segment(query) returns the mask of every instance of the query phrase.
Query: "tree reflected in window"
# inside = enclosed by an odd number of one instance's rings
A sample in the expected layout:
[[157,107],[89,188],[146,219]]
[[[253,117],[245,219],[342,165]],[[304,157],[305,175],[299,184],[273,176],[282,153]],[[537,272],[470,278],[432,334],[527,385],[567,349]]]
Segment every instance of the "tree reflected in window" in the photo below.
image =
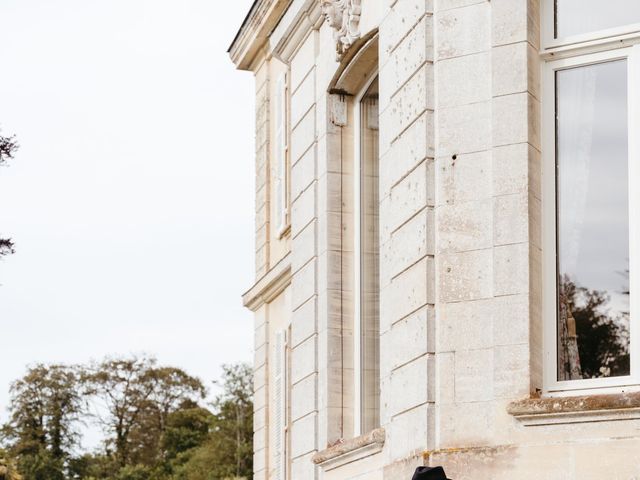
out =
[[[630,375],[629,337],[629,312],[617,310],[610,306],[611,296],[605,291],[589,289],[578,284],[567,275],[562,275],[559,280],[558,301],[558,380],[568,380],[623,376]],[[628,273],[626,273],[626,287],[620,292],[628,297],[629,293],[628,282]]]

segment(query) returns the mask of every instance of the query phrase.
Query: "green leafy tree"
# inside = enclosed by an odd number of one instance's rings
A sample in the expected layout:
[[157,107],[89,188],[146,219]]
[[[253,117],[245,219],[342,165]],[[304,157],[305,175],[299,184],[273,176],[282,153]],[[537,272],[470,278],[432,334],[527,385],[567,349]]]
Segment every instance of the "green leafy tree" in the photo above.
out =
[[207,440],[200,447],[192,449],[177,457],[184,462],[176,466],[173,480],[220,480],[234,478],[252,479],[253,465],[253,414],[252,391],[252,370],[248,364],[223,365],[223,376],[221,382],[215,382],[222,386],[222,390],[213,403],[214,411],[210,433]]
[[[218,480],[236,478],[251,479],[252,461],[252,436],[251,369],[246,365],[225,366],[220,392],[214,403],[214,413],[198,405],[206,393],[201,381],[178,368],[158,366],[155,359],[147,357],[127,358],[109,358],[86,367],[69,367],[61,365],[38,365],[29,369],[24,377],[13,383],[11,393],[10,419],[2,428],[2,441],[9,449],[7,453],[17,459],[17,465],[25,480]],[[78,427],[91,417],[97,418],[105,428],[106,438],[101,451],[83,454]],[[0,452],[0,476],[0,480],[21,480],[8,458]],[[96,412],[90,415],[88,407],[89,401],[95,404]]]
[[11,385],[10,419],[1,430],[3,443],[7,445],[10,451],[18,460],[19,468],[27,480],[53,480],[64,477],[64,471],[67,460],[79,442],[78,426],[85,411],[86,404],[79,391],[79,376],[77,368],[60,365],[46,365],[40,364],[28,369],[26,374]]
[[161,440],[161,447],[167,460],[174,460],[180,455],[203,444],[208,438],[214,417],[212,413],[208,410],[199,406],[193,402],[187,401],[181,405],[179,409],[168,415],[166,427]]
[[102,453],[88,453],[69,459],[68,476],[71,479],[91,480],[100,479],[111,479],[118,471],[119,467],[116,463],[112,455],[108,452]]
[[167,428],[168,418],[175,412],[179,411],[184,403],[196,406],[195,400],[202,400],[205,395],[205,388],[200,380],[189,375],[181,369],[173,367],[157,367],[150,370],[150,376],[155,386],[147,406],[137,425],[132,429],[131,438],[133,444],[131,461],[135,463],[149,466],[155,464],[164,458],[161,446],[162,438]]
[[139,464],[150,466],[160,460],[160,441],[165,428],[168,415],[186,400],[202,399],[206,392],[200,380],[177,368],[171,367],[158,367],[155,359],[148,357],[133,357],[131,358],[109,358],[100,363],[92,365],[85,378],[87,393],[98,399],[98,403],[104,406],[104,412],[97,415],[108,436],[107,445],[113,448],[115,459],[120,467]]
[[127,465],[123,467],[119,470],[117,474],[114,478],[114,480],[157,480],[157,476],[154,473],[153,468],[145,465],[135,464],[137,465]]
[[628,347],[628,316],[623,312],[616,316],[610,313],[608,306],[610,299],[608,295],[601,291],[586,288],[577,284],[566,275],[561,278],[561,291],[567,300],[569,308],[575,320],[581,369],[584,378],[594,378],[603,376],[603,368],[610,375],[628,374],[630,362]]
[[18,464],[20,471],[24,473],[25,480],[66,480],[64,461],[54,458],[48,450],[44,449],[40,449],[28,454],[24,454],[19,457]]
[[222,451],[227,452],[227,467],[231,467],[226,476],[244,477],[251,478],[253,467],[253,373],[250,365],[242,363],[233,365],[223,365],[223,377],[220,383],[224,390],[216,399],[214,403],[215,414],[214,418],[213,435],[214,442]]
[[15,460],[4,450],[0,449],[0,480],[22,480],[22,476],[18,472]]

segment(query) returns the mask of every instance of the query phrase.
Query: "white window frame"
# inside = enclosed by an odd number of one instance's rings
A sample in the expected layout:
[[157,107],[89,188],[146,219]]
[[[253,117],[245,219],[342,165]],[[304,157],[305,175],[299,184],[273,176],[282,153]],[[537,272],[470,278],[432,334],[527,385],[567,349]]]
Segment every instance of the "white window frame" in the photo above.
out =
[[[545,49],[551,49],[564,46],[570,46],[582,44],[590,44],[592,45],[605,42],[614,38],[619,41],[623,37],[633,37],[640,32],[640,22],[586,33],[559,38],[555,39],[555,3],[562,0],[541,0],[541,12],[542,20],[541,39]],[[593,12],[595,16],[599,12]]]
[[354,100],[354,153],[353,186],[354,208],[353,218],[354,226],[354,325],[353,333],[354,367],[354,437],[367,433],[362,431],[362,404],[362,383],[363,379],[362,362],[362,324],[361,301],[362,296],[361,261],[361,244],[362,240],[361,225],[362,208],[361,203],[361,177],[360,173],[362,169],[361,146],[361,133],[362,99],[378,76],[377,68],[368,79]]
[[[543,338],[544,348],[543,371],[543,392],[549,396],[560,396],[582,394],[610,393],[640,389],[640,291],[637,284],[640,273],[640,219],[636,216],[640,208],[640,190],[634,183],[633,179],[640,179],[640,139],[637,134],[640,130],[640,45],[625,46],[618,41],[615,47],[604,51],[596,45],[577,45],[563,49],[557,60],[548,55],[542,63],[542,182],[543,300]],[[556,100],[555,75],[558,70],[625,59],[628,64],[628,131],[629,237],[630,341],[630,376],[561,381],[557,380],[557,250],[556,227],[557,218],[556,201]],[[552,0],[544,0],[543,16],[554,6]],[[553,16],[546,15],[543,25],[551,23],[553,29]],[[599,39],[602,32],[594,32],[587,40]],[[636,37],[633,43],[640,43],[640,38]]]
[[285,480],[289,477],[288,466],[288,458],[289,454],[288,441],[288,433],[289,429],[288,420],[288,405],[289,401],[288,392],[288,386],[289,378],[288,365],[289,365],[287,352],[288,346],[288,332],[286,328],[275,332],[274,362],[275,366],[274,379],[274,401],[275,413],[273,421],[274,425],[275,445],[274,444],[275,456],[275,473],[274,475],[276,480]]
[[289,144],[288,140],[289,128],[288,99],[288,74],[282,73],[276,82],[275,101],[275,136],[274,140],[275,148],[274,169],[274,187],[275,191],[274,200],[275,225],[277,238],[282,238],[289,230],[290,225],[289,216],[289,207],[288,203],[289,197],[289,175],[288,168]]

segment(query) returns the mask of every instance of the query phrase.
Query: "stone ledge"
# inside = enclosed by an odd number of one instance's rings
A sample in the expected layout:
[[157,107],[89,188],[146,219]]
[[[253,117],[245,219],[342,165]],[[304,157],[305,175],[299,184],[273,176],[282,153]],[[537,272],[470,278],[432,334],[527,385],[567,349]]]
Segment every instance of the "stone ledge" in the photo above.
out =
[[569,397],[551,397],[529,398],[512,402],[507,406],[507,412],[528,426],[556,424],[579,423],[598,421],[640,419],[640,392],[630,392],[626,393],[589,395]]
[[326,470],[331,470],[338,467],[367,457],[375,454],[381,451],[384,445],[386,434],[384,428],[378,428],[366,434],[347,440],[345,440],[324,450],[317,452],[312,458],[313,463],[322,467]]
[[264,275],[246,292],[242,296],[244,306],[255,312],[258,308],[274,299],[278,295],[291,283],[291,253],[286,253],[288,254]]

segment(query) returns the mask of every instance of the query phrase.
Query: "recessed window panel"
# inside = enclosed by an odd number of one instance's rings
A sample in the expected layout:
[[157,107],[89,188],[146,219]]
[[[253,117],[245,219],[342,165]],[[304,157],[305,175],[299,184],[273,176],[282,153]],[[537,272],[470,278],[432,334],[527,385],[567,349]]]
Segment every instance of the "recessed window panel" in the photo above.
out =
[[618,60],[556,71],[556,143],[557,267],[557,376],[559,381],[630,375],[629,350],[629,240],[628,111],[627,60]]
[[360,186],[360,236],[361,240],[360,251],[360,264],[361,362],[362,366],[361,387],[361,432],[367,432],[379,426],[379,282],[379,195],[378,180],[379,176],[378,127],[378,80],[376,79],[364,94],[360,107]]
[[555,0],[555,38],[565,38],[570,36],[591,33],[622,26],[640,23],[640,0]]

